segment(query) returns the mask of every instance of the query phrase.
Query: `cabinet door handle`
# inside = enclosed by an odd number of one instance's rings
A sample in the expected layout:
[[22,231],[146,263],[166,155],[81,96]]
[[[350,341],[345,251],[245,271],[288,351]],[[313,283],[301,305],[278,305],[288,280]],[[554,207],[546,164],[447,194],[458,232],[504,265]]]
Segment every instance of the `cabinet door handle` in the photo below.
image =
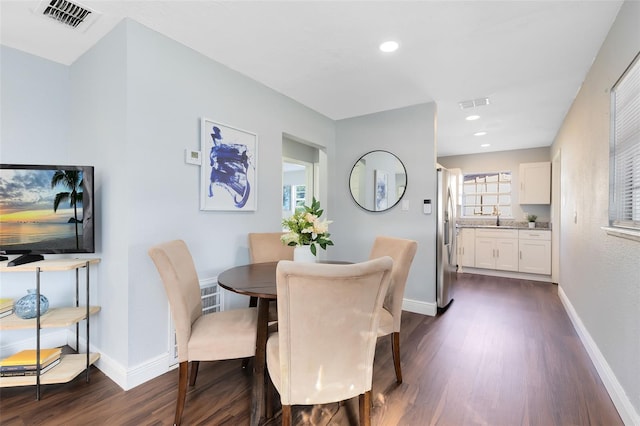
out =
[[497,249],[496,252],[497,253],[496,257],[499,258],[499,249]]
[[519,251],[519,259],[522,260],[522,253],[523,252]]

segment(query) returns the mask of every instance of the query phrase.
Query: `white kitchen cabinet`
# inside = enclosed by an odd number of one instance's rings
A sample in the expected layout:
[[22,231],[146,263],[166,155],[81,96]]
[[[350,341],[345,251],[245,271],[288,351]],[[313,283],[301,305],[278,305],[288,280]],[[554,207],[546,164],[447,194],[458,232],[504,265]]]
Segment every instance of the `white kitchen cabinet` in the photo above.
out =
[[484,229],[476,229],[475,236],[475,268],[482,268],[509,271],[518,271],[518,230]]
[[551,273],[551,231],[547,230],[519,230],[519,272],[550,275]]
[[475,229],[471,228],[460,228],[458,231],[457,241],[458,257],[458,264],[463,267],[475,267]]
[[537,162],[535,163],[522,163],[519,167],[519,204],[550,204],[551,200],[551,162]]

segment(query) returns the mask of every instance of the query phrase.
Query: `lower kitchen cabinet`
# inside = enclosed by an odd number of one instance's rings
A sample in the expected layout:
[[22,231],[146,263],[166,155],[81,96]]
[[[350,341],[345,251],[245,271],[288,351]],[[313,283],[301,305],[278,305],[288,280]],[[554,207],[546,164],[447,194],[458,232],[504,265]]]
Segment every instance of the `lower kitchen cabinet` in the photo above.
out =
[[482,229],[476,229],[475,236],[475,268],[482,268],[509,271],[518,271],[518,230]]
[[551,275],[551,232],[547,230],[519,230],[519,271],[529,273]]
[[460,228],[458,231],[457,242],[458,264],[463,267],[475,267],[475,229],[471,228]]

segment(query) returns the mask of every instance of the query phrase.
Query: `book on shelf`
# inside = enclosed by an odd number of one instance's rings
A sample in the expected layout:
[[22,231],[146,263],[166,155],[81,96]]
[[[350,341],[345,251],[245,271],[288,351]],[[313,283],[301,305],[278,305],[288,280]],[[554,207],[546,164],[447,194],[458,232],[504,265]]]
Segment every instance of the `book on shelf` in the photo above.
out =
[[[38,367],[34,364],[30,365],[18,365],[0,366],[0,373],[6,372],[27,371],[34,371]],[[42,370],[51,364],[59,360],[61,356],[57,356],[59,357],[49,359],[49,360],[40,364]]]
[[[30,376],[34,376],[38,374],[37,369],[28,369],[30,370],[14,371],[0,371],[0,377],[11,377]],[[40,369],[40,375],[44,374],[60,363],[60,358],[57,358],[48,364],[47,366]]]
[[[10,366],[35,366],[37,363],[37,351],[34,349],[27,349],[29,350],[24,350],[10,356],[0,361],[0,368]],[[49,348],[40,350],[40,366],[46,365],[52,360],[60,358],[61,354],[61,348]]]
[[10,298],[0,298],[0,313],[4,312],[8,310],[13,310],[14,300]]

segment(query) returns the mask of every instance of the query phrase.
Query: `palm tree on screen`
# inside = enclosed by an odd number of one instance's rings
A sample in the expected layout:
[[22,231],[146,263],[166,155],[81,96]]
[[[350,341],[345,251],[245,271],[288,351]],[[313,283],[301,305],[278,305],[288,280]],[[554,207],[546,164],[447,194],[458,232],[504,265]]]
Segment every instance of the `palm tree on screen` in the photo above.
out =
[[59,185],[60,185],[69,191],[65,192],[60,192],[55,195],[54,204],[54,213],[58,208],[61,202],[68,201],[70,206],[72,206],[74,210],[74,218],[76,242],[76,248],[80,249],[78,228],[77,205],[82,203],[83,192],[79,191],[83,184],[81,172],[76,170],[59,170],[54,173],[51,182],[51,187],[54,188]]

